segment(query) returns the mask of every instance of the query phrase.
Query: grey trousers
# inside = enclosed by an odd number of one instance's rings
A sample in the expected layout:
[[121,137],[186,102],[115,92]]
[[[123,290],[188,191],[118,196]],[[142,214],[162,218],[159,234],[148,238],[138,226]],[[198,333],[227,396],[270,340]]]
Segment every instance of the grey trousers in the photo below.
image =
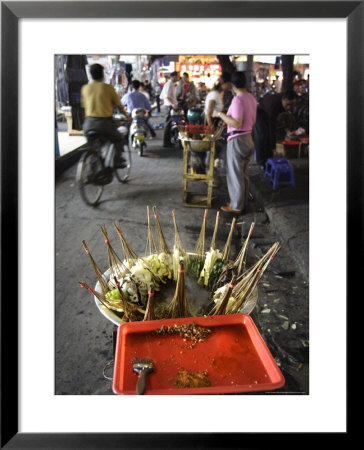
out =
[[249,181],[248,166],[254,151],[254,144],[251,133],[232,138],[227,142],[226,171],[227,183],[230,200],[230,205],[232,209],[245,211],[248,201],[249,187]]
[[124,143],[122,135],[118,132],[117,127],[112,118],[106,118],[86,117],[83,124],[83,129],[87,137],[87,132],[96,132],[101,134],[115,144],[115,148],[118,153],[123,152],[123,143]]

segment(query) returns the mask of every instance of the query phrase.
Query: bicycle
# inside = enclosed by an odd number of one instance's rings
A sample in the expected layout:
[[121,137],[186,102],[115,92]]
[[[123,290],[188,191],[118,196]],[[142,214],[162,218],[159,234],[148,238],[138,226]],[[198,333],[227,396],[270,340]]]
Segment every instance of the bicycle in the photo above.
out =
[[86,204],[90,206],[96,206],[99,202],[105,185],[112,183],[114,175],[119,182],[124,183],[128,181],[131,170],[131,154],[127,139],[124,139],[123,152],[121,156],[125,159],[126,163],[125,167],[119,167],[115,162],[115,145],[99,134],[91,134],[87,136],[88,146],[77,165],[76,182],[80,191],[81,197]]

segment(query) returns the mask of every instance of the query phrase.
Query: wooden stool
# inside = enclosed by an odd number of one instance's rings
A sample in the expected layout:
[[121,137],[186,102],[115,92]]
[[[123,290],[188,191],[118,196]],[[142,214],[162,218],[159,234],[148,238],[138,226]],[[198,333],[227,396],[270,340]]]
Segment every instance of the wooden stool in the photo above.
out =
[[[189,207],[197,207],[210,208],[212,199],[213,177],[214,167],[215,141],[202,141],[182,139],[183,153],[183,205]],[[190,151],[197,152],[210,152],[209,165],[207,174],[202,174],[192,173],[192,169],[189,164]],[[196,182],[205,183],[207,188],[207,193],[204,195],[194,193],[188,190],[189,183],[197,183]]]

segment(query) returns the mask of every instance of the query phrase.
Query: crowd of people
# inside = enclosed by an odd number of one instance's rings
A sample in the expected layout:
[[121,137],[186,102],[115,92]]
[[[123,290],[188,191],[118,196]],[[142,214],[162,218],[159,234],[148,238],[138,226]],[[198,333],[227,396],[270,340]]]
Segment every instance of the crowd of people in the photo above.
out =
[[[120,100],[113,87],[103,82],[103,68],[98,64],[93,64],[90,69],[92,82],[82,87],[82,101],[85,111],[84,132],[86,133],[102,131],[122,152],[121,138],[112,122],[113,111],[116,107],[129,121],[134,108],[143,108],[150,112],[155,104],[158,112],[163,108],[168,111],[182,107],[186,115],[188,110],[198,105],[204,108],[204,124],[215,127],[223,123],[226,127],[225,139],[226,147],[226,177],[230,201],[221,207],[223,211],[234,214],[243,214],[247,207],[249,188],[248,165],[254,153],[258,164],[263,168],[268,158],[274,156],[277,142],[281,142],[288,135],[304,135],[308,133],[308,117],[296,115],[296,108],[299,97],[294,89],[279,93],[268,93],[261,98],[256,99],[247,89],[247,80],[244,72],[223,73],[212,89],[208,90],[203,83],[194,84],[187,73],[172,72],[164,85],[136,80],[132,81],[127,93]],[[156,135],[154,129],[148,124],[152,137]],[[118,165],[125,162],[119,153]]]

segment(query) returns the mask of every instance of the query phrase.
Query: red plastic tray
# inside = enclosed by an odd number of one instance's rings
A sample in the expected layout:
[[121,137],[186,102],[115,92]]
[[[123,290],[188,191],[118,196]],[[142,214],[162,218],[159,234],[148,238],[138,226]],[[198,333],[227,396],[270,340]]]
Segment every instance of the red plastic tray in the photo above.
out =
[[280,142],[282,143],[280,144],[285,145],[297,146],[301,143],[298,141],[289,140],[285,140]]
[[[118,329],[113,380],[113,390],[115,394],[133,395],[136,391],[137,374],[133,372],[133,357],[144,358],[152,358],[154,362],[154,372],[147,375],[145,395],[178,394],[229,394],[242,392],[263,391],[273,390],[283,386],[285,382],[284,378],[250,316],[243,314],[234,314],[230,315],[195,317],[127,323],[120,325]],[[213,333],[203,342],[199,342],[192,348],[188,348],[191,341],[184,342],[182,337],[176,334],[172,335],[153,335],[152,331],[158,329],[163,325],[169,326],[193,323],[213,329]],[[176,388],[172,383],[181,368],[194,372],[207,370],[211,386],[195,388]]]

